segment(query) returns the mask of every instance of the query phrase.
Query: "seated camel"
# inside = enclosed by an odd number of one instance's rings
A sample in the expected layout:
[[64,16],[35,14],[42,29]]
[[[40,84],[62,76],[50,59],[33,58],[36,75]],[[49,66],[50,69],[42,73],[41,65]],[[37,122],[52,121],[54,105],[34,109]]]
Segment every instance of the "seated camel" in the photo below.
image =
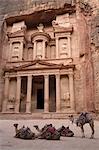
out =
[[34,133],[30,130],[31,129],[27,127],[27,129],[24,125],[22,128],[18,129],[18,124],[14,124],[16,135],[15,136],[16,138],[27,139],[35,139],[35,133]]
[[53,124],[49,124],[45,125],[42,129],[39,129],[38,125],[36,125],[34,126],[39,133],[37,136],[37,138],[41,139],[54,140],[60,140],[60,133],[55,129],[56,128],[51,125]]
[[73,124],[74,123],[81,128],[82,136],[83,139],[85,136],[84,131],[84,127],[83,127],[87,122],[90,126],[92,131],[91,137],[89,138],[94,138],[94,121],[90,113],[86,112],[82,112],[78,117],[76,120],[73,115],[71,115],[69,116],[70,122],[71,120]]
[[60,134],[61,136],[68,137],[73,137],[74,135],[73,130],[72,132],[69,128],[69,126],[67,127],[63,126],[58,129],[57,130]]

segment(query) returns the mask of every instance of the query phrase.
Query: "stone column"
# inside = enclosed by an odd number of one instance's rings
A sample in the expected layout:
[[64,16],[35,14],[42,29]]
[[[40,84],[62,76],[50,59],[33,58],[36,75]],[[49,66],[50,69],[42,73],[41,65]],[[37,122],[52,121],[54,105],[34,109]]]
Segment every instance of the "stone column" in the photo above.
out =
[[71,110],[73,110],[74,112],[75,108],[74,95],[74,89],[73,78],[73,74],[69,74],[69,83],[70,97],[70,102]]
[[5,81],[4,90],[4,99],[2,108],[2,112],[6,112],[7,110],[7,105],[9,94],[9,78],[7,77],[5,77]]
[[26,113],[31,113],[31,99],[32,85],[32,75],[29,75],[28,77],[27,90],[27,95],[26,108]]
[[44,77],[44,112],[49,112],[49,77],[50,76],[46,75]]
[[68,52],[70,58],[71,56],[71,48],[70,39],[70,35],[68,35]]
[[61,107],[60,94],[60,75],[58,73],[56,76],[56,112],[60,112]]
[[12,42],[10,40],[10,46],[9,44],[10,49],[9,54],[9,61],[11,61],[12,57]]
[[35,41],[34,40],[34,44],[33,53],[33,60],[37,59],[36,58],[36,55],[37,51],[36,53],[37,49],[36,51],[37,46],[37,42]]
[[23,56],[23,41],[21,41],[20,43],[20,47],[19,51],[20,49],[20,54],[19,59],[22,60]]
[[15,113],[19,113],[20,101],[21,87],[21,76],[18,76],[17,79],[17,85],[16,96],[15,109]]
[[56,38],[56,59],[60,58],[59,57],[59,40],[57,36]]
[[45,59],[45,41],[43,41],[43,47],[42,58]]

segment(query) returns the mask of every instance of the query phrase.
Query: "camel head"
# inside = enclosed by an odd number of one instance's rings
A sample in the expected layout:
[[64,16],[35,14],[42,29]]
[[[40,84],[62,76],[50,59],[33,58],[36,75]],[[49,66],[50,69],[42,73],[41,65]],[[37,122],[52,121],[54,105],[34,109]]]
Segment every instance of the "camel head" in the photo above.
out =
[[38,125],[34,125],[33,128],[34,126],[37,130],[39,128]]
[[18,124],[17,123],[12,125],[15,126],[13,127],[18,128]]
[[72,115],[68,116],[70,121],[71,121],[73,125],[74,121],[74,117],[75,116]]

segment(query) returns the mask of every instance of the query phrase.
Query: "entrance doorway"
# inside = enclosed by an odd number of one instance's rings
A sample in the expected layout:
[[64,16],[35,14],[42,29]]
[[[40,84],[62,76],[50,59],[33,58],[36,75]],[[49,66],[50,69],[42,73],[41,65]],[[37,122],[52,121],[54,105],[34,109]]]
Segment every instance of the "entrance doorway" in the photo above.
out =
[[43,89],[37,89],[37,109],[44,109],[44,93]]

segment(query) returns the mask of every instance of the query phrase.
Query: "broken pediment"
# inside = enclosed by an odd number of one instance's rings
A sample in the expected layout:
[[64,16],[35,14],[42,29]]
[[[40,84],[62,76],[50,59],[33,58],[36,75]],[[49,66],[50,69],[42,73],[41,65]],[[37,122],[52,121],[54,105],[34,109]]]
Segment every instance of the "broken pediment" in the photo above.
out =
[[7,33],[7,34],[9,38],[17,37],[21,37],[25,35],[26,27],[25,22],[23,21],[21,22],[15,23],[14,22],[11,30],[12,31]]
[[24,37],[25,34],[25,30],[23,28],[22,30],[16,31],[12,33],[10,32],[7,33],[7,35],[9,38],[20,37]]

